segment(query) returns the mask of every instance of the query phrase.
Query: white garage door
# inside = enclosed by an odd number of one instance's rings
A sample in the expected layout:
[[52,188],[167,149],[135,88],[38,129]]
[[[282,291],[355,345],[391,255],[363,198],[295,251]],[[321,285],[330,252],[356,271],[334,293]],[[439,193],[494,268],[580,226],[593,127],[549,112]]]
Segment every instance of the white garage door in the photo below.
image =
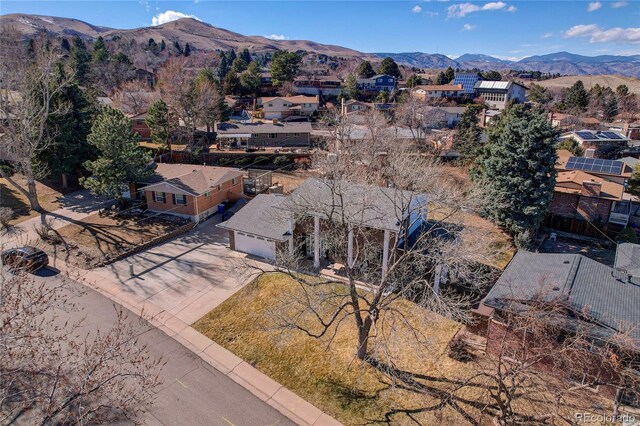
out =
[[235,232],[235,250],[267,259],[274,260],[276,256],[275,242],[256,238],[252,236]]

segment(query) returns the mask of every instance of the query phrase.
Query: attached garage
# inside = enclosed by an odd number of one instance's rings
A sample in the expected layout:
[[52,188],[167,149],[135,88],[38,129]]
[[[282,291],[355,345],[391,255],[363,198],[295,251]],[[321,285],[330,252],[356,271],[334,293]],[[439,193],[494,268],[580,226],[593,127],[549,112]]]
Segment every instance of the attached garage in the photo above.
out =
[[256,256],[271,260],[275,260],[276,256],[276,244],[274,241],[266,240],[265,238],[243,233],[234,230],[234,244],[235,250]]

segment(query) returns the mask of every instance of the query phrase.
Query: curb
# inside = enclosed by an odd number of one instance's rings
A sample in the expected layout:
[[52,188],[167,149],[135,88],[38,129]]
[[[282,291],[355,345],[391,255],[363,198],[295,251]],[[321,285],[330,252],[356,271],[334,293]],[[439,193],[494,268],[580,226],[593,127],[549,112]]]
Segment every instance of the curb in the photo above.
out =
[[[342,424],[330,416],[258,370],[242,359],[197,331],[188,324],[154,304],[145,300],[134,301],[134,305],[130,302],[133,297],[121,296],[122,292],[115,294],[111,293],[100,285],[100,281],[111,282],[105,278],[99,278],[93,277],[93,282],[86,280],[80,282],[141,317],[191,351],[204,361],[297,424],[307,426],[338,426]],[[64,264],[65,270],[68,265]]]

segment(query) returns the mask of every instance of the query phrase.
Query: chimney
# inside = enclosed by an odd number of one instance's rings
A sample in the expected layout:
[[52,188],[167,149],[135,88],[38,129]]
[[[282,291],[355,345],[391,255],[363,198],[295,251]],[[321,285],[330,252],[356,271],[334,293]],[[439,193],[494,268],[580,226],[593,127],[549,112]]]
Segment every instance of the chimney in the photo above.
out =
[[583,181],[582,185],[581,194],[584,196],[599,197],[601,191],[602,183],[593,180],[589,181]]
[[272,124],[275,125],[279,124],[278,123],[278,119],[277,118],[273,118],[272,120]]
[[595,154],[595,148],[589,148],[585,150],[584,154],[584,158],[594,158]]

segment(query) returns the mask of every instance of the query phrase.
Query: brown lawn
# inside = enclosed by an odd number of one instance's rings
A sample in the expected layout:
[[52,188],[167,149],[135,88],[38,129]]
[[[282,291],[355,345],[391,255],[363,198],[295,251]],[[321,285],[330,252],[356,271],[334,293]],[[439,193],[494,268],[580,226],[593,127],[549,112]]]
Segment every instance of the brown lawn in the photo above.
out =
[[[35,211],[30,210],[30,206],[27,198],[5,179],[0,178],[0,206],[10,208],[14,211],[13,218],[10,223],[14,225],[37,215]],[[48,211],[52,211],[60,208],[59,198],[64,194],[77,189],[78,188],[71,188],[64,190],[58,185],[54,185],[46,183],[38,182],[37,185],[38,198],[43,208]],[[15,175],[11,178],[26,188],[25,178],[20,175]]]
[[56,232],[62,241],[49,249],[56,252],[57,257],[64,256],[68,262],[85,269],[89,269],[103,261],[116,256],[158,237],[165,235],[186,223],[176,219],[164,217],[147,217],[119,218],[112,215],[101,216],[96,213],[85,218],[81,221],[69,224],[61,228]]

